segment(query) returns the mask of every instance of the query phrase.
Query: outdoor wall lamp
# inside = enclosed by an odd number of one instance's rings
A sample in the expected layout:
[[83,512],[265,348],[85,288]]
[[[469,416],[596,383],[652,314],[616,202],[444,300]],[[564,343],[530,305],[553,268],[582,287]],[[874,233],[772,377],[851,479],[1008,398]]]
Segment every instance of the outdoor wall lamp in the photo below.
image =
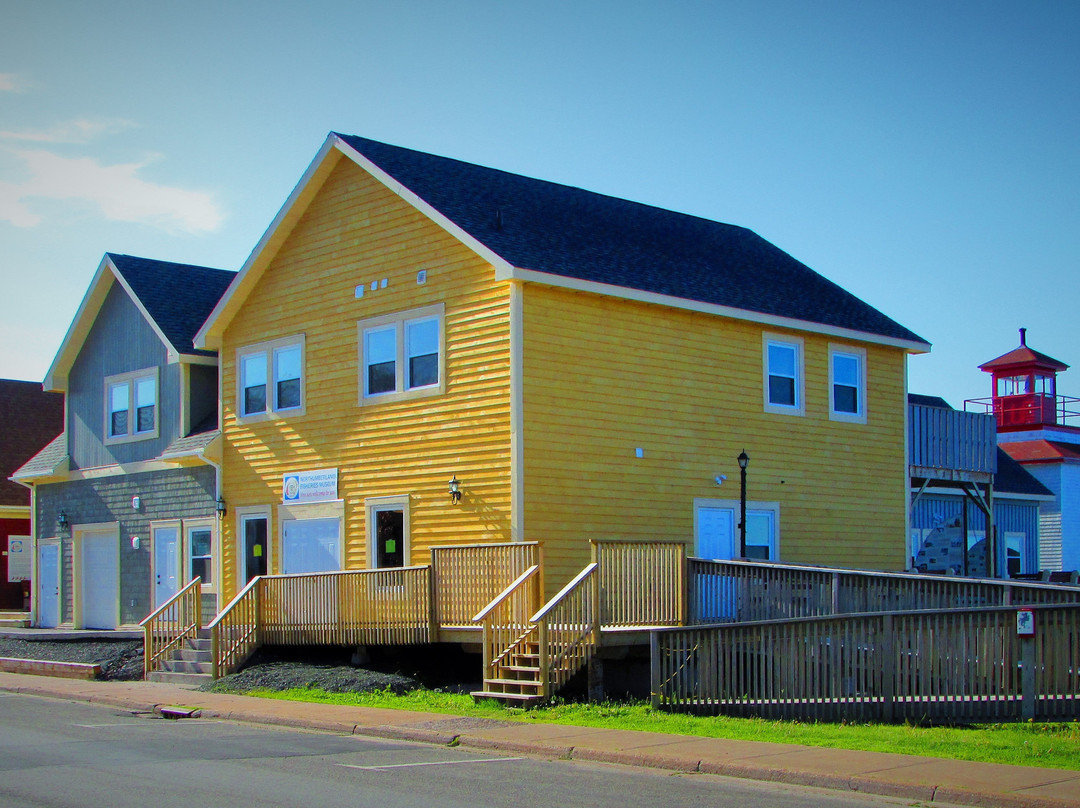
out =
[[461,499],[461,481],[457,480],[456,473],[448,483],[448,490],[452,504],[458,504]]
[[740,470],[741,481],[740,492],[740,502],[741,508],[739,530],[740,528],[740,558],[746,558],[746,522],[747,480],[747,468],[749,461],[749,457],[743,449],[738,456],[737,460]]
[[66,513],[62,510],[60,510],[58,516],[58,526],[60,531],[63,532],[67,531],[69,527],[69,522]]
[[224,518],[226,514],[227,510],[225,501],[220,494],[217,499],[215,504],[217,516]]

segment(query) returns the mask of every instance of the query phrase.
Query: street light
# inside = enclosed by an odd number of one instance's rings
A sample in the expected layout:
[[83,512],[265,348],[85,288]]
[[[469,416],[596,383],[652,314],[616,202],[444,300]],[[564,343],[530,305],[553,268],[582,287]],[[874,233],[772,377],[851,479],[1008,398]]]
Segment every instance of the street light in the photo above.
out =
[[740,558],[746,558],[746,523],[747,481],[747,469],[749,458],[744,448],[737,457],[741,478],[740,501],[741,507],[740,526]]

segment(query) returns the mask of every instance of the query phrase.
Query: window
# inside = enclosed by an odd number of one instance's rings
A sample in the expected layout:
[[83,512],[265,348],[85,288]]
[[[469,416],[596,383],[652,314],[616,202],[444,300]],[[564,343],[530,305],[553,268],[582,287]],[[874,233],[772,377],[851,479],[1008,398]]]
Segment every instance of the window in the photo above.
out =
[[105,383],[105,443],[116,443],[158,437],[158,369],[154,368],[106,377]]
[[999,377],[997,381],[997,396],[1008,396],[1026,394],[1031,392],[1030,387],[1030,380],[1028,376],[1012,376],[1008,377]]
[[442,304],[359,322],[360,377],[360,404],[440,394],[444,391],[443,308]]
[[240,418],[264,417],[272,413],[304,413],[304,339],[301,335],[241,349],[238,355],[238,410]]
[[765,334],[764,339],[764,402],[766,412],[800,415],[804,415],[802,356],[803,344],[801,339]]
[[864,349],[845,346],[830,345],[829,351],[830,363],[830,420],[866,423],[866,353]]
[[213,529],[211,525],[205,524],[196,525],[185,522],[186,546],[188,551],[189,569],[188,581],[197,577],[201,579],[202,589],[212,589],[215,583],[213,566]]

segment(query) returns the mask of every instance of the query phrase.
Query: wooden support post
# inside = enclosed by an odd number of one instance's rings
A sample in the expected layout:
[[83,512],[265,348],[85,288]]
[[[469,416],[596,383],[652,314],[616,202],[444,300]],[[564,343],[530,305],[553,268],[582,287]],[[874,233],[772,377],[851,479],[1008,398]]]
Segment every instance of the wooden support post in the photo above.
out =
[[661,698],[659,633],[653,630],[650,634],[650,687],[651,705],[653,709],[659,709],[661,705]]
[[598,703],[603,701],[605,694],[603,678],[604,678],[604,667],[602,657],[598,652],[594,652],[589,658],[587,665],[588,688],[587,699],[590,703]]
[[893,617],[892,613],[884,613],[883,618],[880,660],[882,674],[881,687],[882,709],[882,721],[889,723],[894,720],[896,673],[897,666]]
[[834,615],[839,613],[839,606],[840,598],[839,594],[840,590],[840,573],[836,572],[833,572],[831,578],[831,595],[830,614]]
[[1031,721],[1035,720],[1037,701],[1035,669],[1036,665],[1035,640],[1034,636],[1020,638],[1022,673],[1021,680],[1022,696],[1022,709],[1021,718],[1026,721]]

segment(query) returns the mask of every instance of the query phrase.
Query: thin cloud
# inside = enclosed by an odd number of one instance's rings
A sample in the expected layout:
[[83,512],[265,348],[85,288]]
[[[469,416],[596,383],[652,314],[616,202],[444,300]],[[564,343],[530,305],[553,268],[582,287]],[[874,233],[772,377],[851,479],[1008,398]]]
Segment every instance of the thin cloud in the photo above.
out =
[[136,126],[133,122],[122,119],[78,119],[58,124],[46,130],[0,130],[0,139],[42,143],[85,143],[101,135],[116,133]]
[[91,158],[67,158],[45,151],[24,151],[13,152],[25,162],[30,179],[19,183],[0,182],[0,219],[21,227],[31,227],[41,222],[41,216],[33,212],[26,202],[33,199],[65,200],[88,203],[96,207],[109,220],[144,224],[169,230],[200,234],[217,230],[223,222],[223,213],[211,194],[153,183],[136,176],[148,163],[131,163],[106,166]]
[[9,73],[0,73],[0,91],[13,92],[18,92],[20,88],[15,74]]

